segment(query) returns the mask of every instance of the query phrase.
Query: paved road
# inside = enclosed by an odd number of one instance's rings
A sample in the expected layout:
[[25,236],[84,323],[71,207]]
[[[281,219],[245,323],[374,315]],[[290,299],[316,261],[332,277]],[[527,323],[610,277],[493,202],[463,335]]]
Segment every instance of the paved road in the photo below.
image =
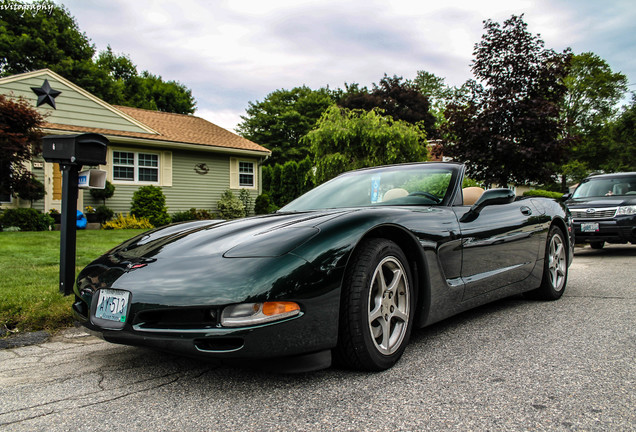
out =
[[347,430],[358,431],[437,430],[579,430],[620,431],[636,430],[636,246],[610,246],[603,250],[577,249],[566,294],[559,302],[534,302],[515,297],[463,314],[426,329],[416,331],[404,357],[391,371],[375,374],[361,374],[334,369],[299,375],[283,375],[242,368],[231,368],[130,347],[112,345],[73,329],[44,343],[0,351],[0,431],[134,431],[140,430],[192,431]]

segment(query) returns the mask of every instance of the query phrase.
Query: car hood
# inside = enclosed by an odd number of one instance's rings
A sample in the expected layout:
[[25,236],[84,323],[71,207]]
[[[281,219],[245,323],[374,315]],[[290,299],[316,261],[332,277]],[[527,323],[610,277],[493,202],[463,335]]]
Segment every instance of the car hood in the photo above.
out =
[[334,211],[274,214],[229,221],[201,221],[172,225],[147,232],[124,243],[110,251],[109,255],[125,261],[136,262],[168,258],[199,257],[214,255],[223,255],[227,257],[257,256],[281,256],[319,232],[318,225],[339,216],[347,211]]
[[171,225],[142,234],[116,247],[84,268],[78,277],[76,294],[82,296],[90,304],[95,291],[101,288],[110,288],[130,291],[136,303],[158,306],[219,305],[243,302],[247,299],[266,298],[277,295],[280,290],[290,290],[288,281],[292,274],[303,274],[303,280],[318,284],[325,276],[304,259],[288,252],[318,234],[322,223],[351,211],[337,211],[277,214],[227,221],[200,221]]
[[622,196],[608,196],[606,197],[599,197],[579,198],[569,199],[565,204],[570,208],[588,208],[592,207],[596,208],[613,207],[624,205],[636,205],[636,196],[632,197]]

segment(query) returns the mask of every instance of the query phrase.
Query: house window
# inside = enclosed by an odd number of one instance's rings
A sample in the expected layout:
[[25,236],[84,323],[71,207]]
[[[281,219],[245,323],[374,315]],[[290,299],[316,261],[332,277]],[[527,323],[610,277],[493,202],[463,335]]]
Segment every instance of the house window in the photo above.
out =
[[239,187],[254,187],[255,183],[254,178],[254,163],[252,162],[239,161]]
[[113,151],[113,179],[120,181],[155,183],[159,182],[159,158],[158,154],[135,152],[117,151]]
[[150,182],[158,182],[158,155],[154,154],[144,154],[140,153],[138,156],[138,177],[139,181]]

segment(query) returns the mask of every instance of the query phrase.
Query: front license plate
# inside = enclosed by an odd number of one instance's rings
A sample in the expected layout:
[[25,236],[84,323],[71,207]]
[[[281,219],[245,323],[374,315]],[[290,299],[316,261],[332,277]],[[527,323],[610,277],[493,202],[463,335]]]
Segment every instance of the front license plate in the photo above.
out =
[[582,223],[581,226],[581,231],[584,232],[598,232],[599,230],[599,224],[597,223]]
[[99,291],[97,307],[95,313],[95,317],[97,318],[124,323],[126,321],[126,317],[128,306],[130,293],[126,291],[107,289],[103,289]]

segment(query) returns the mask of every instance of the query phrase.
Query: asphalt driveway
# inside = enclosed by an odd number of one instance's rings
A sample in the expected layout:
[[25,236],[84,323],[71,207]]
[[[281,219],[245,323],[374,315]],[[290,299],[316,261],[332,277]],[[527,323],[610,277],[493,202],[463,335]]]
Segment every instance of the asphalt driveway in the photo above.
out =
[[494,303],[415,332],[403,359],[392,369],[383,373],[365,374],[333,369],[298,375],[278,374],[251,368],[224,366],[135,348],[108,344],[75,328],[43,342],[0,350],[0,429],[11,431],[119,431],[156,430],[221,431],[336,430],[341,431],[456,430],[636,430],[636,246],[609,246],[603,250],[577,249],[566,294],[557,302],[535,302],[516,297]]

